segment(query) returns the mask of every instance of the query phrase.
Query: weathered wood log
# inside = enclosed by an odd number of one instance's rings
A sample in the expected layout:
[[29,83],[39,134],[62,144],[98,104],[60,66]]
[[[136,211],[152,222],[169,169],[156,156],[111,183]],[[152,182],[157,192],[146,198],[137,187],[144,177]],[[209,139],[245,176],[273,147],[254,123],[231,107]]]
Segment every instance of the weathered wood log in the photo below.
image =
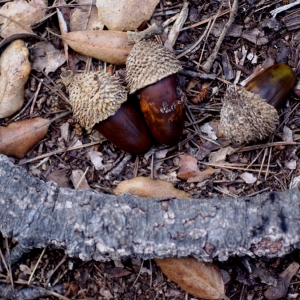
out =
[[181,257],[191,255],[199,259],[207,261],[214,259],[225,260],[230,256],[236,255],[265,256],[270,257],[281,256],[300,247],[300,205],[300,194],[298,189],[277,192],[265,193],[252,198],[242,197],[237,199],[218,197],[207,199],[144,199],[127,194],[115,196],[87,191],[79,191],[62,188],[52,182],[46,183],[28,174],[25,169],[11,163],[6,156],[0,155],[0,230],[4,236],[17,240],[18,244],[11,253],[13,263],[21,253],[35,247],[50,247],[63,248],[69,256],[77,256],[84,260],[94,259],[103,261],[128,257],[137,257],[146,259],[176,256]]

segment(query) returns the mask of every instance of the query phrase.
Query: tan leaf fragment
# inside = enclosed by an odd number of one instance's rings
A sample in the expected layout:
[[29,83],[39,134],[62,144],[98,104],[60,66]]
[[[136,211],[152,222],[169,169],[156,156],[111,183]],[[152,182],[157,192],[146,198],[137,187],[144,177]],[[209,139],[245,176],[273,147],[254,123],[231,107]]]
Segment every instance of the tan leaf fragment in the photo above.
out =
[[172,198],[174,197],[178,199],[182,199],[191,198],[191,195],[183,191],[177,189],[173,187],[172,183],[159,180],[153,180],[149,178],[143,177],[136,177],[129,180],[126,180],[119,183],[114,192],[117,196],[123,193],[129,193],[133,195],[138,195],[139,197],[150,198]]
[[88,184],[87,180],[85,176],[85,174],[82,170],[78,169],[79,170],[73,170],[71,176],[71,180],[75,189],[78,190],[90,190],[90,186]]
[[1,56],[0,61],[0,118],[4,118],[10,116],[21,108],[24,102],[24,92],[25,94],[24,86],[28,79],[29,75],[31,71],[31,66],[29,60],[28,61],[29,52],[25,45],[24,41],[20,40],[15,40],[5,49]]
[[194,156],[183,154],[185,155],[179,155],[180,160],[179,163],[179,171],[177,175],[177,177],[183,180],[187,180],[187,182],[199,182],[203,181],[208,178],[215,173],[215,169],[209,166],[203,171],[200,171],[197,164],[197,160]]
[[34,33],[28,26],[44,18],[46,12],[47,6],[45,0],[33,0],[29,1],[23,0],[17,0],[19,1],[8,2],[3,5],[0,10],[1,37],[5,38],[17,33]]
[[181,288],[190,294],[196,297],[207,299],[214,299],[225,298],[224,295],[225,292],[223,279],[221,273],[219,269],[215,264],[206,262],[201,262],[192,257],[188,257],[186,258],[173,258],[155,259],[155,261],[161,269],[166,276],[171,280],[178,284]]
[[56,71],[60,66],[66,62],[66,58],[63,50],[59,50],[54,47],[51,43],[45,42],[41,42],[36,44],[30,49],[34,50],[32,52],[32,56],[34,59],[32,66],[32,68],[37,70],[40,71],[45,71],[46,74]]
[[230,155],[235,152],[235,149],[230,146],[228,146],[226,147],[220,148],[218,151],[214,152],[209,155],[209,162],[214,163],[220,162],[224,162],[226,159],[227,155]]
[[94,1],[88,0],[79,0],[78,2],[79,6],[72,9],[71,14],[71,21],[70,26],[71,30],[69,31],[75,31],[96,30],[102,29],[104,28],[104,24],[99,20],[98,19],[98,11],[96,6],[91,4]]
[[79,31],[69,32],[61,36],[72,49],[80,54],[92,57],[112,64],[119,65],[124,65],[131,50],[133,46],[127,45],[127,33],[123,32],[116,31],[110,30],[89,30],[85,31]]
[[207,179],[213,175],[216,171],[215,169],[210,166],[206,166],[208,167],[203,171],[198,171],[200,172],[197,176],[187,179],[187,182],[201,182]]
[[17,158],[21,158],[35,145],[46,135],[50,122],[50,121],[41,117],[36,118],[14,122],[5,127],[6,126],[0,126],[0,153]]
[[122,31],[135,30],[141,25],[143,21],[150,19],[159,0],[121,0],[117,1],[113,0],[97,0],[96,5],[98,9],[98,13],[99,19],[104,24],[110,29]]
[[299,264],[296,262],[294,262],[291,264],[279,275],[276,286],[270,286],[263,295],[268,299],[279,299],[285,296],[286,294],[292,278],[297,273],[299,268]]

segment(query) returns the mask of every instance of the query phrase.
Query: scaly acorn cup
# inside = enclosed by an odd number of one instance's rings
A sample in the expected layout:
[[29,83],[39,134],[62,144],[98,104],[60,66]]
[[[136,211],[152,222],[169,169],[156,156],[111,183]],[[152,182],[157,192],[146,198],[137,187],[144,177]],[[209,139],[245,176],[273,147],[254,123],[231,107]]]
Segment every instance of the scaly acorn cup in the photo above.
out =
[[126,61],[126,79],[131,93],[138,93],[140,107],[150,131],[157,142],[161,144],[173,144],[177,143],[182,133],[184,126],[185,111],[184,106],[185,100],[185,96],[178,85],[176,73],[181,69],[180,65],[174,54],[161,45],[151,41],[141,41],[135,44]]
[[145,153],[151,148],[152,144],[151,135],[143,118],[134,107],[131,102],[127,101],[127,91],[117,76],[106,73],[100,71],[87,73],[83,73],[74,75],[70,70],[61,74],[62,80],[69,92],[69,100],[72,106],[73,114],[77,119],[82,127],[83,127],[89,132],[93,129],[97,130],[106,138],[120,149],[133,154],[141,154]]
[[220,115],[220,123],[222,132],[225,137],[240,144],[264,139],[274,132],[279,121],[277,109],[284,103],[295,82],[296,78],[295,74],[291,68],[285,64],[281,63],[268,67],[259,73],[243,87],[232,85],[228,87],[223,100],[223,106]]

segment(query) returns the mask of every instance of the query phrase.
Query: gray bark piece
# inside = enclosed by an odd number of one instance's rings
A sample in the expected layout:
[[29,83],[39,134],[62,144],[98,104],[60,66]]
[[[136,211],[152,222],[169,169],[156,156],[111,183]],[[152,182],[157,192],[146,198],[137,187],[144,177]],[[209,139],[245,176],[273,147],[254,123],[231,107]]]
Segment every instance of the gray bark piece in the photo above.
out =
[[17,251],[21,252],[31,248],[50,247],[62,248],[70,256],[78,256],[83,260],[119,260],[126,257],[135,257],[147,259],[176,256],[181,257],[191,255],[202,260],[209,261],[215,258],[222,261],[233,255],[266,256],[270,257],[281,256],[299,247],[300,217],[300,193],[298,189],[262,194],[252,198],[245,197],[236,199],[217,197],[210,199],[188,199],[184,200],[172,199],[144,199],[127,194],[115,196],[86,191],[79,191],[63,188],[52,182],[46,183],[30,175],[22,168],[11,163],[6,156],[0,155],[0,230],[4,236],[12,238],[18,241]]

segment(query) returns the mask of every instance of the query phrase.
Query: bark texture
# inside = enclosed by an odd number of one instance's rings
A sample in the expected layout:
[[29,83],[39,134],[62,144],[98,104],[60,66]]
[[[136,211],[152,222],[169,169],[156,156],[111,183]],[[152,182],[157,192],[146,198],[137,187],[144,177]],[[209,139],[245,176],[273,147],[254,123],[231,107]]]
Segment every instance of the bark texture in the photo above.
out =
[[54,183],[46,183],[30,175],[22,168],[11,163],[6,156],[0,155],[0,230],[4,236],[16,239],[19,243],[12,251],[12,261],[16,260],[21,253],[35,247],[50,247],[63,248],[69,256],[78,256],[83,260],[102,260],[119,259],[131,256],[147,259],[153,258],[193,256],[202,260],[209,261],[215,258],[222,261],[233,255],[266,256],[270,257],[281,256],[300,247],[299,235],[300,231],[300,194],[298,189],[277,192],[265,193],[252,198],[245,197],[236,199],[217,197],[209,199],[188,199],[184,200],[172,199],[144,199],[127,194],[115,196],[87,191],[79,191],[62,188]]

